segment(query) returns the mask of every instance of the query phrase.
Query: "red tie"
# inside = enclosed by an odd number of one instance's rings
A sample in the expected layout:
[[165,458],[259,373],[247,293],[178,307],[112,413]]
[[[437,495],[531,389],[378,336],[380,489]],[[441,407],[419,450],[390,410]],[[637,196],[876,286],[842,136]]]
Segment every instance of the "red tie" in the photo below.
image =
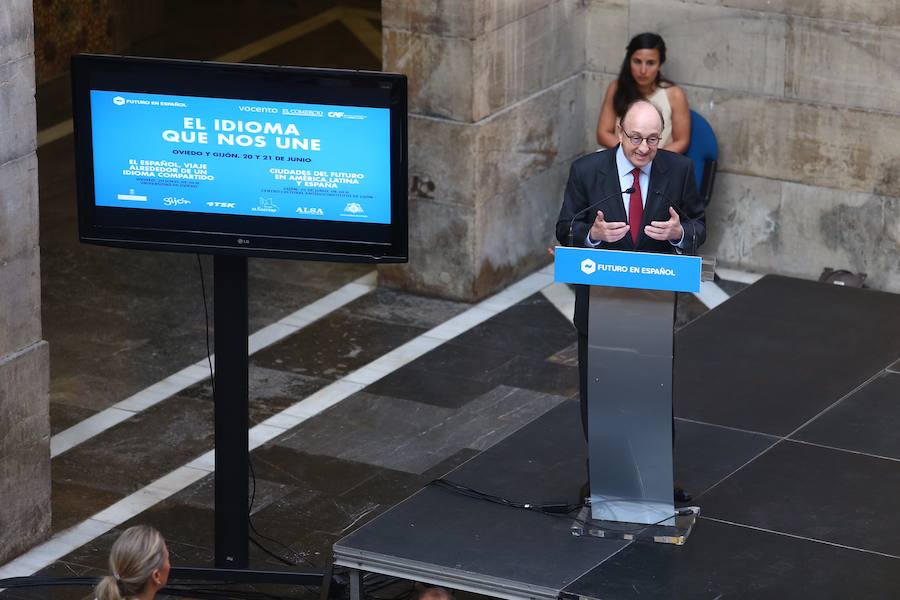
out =
[[638,244],[637,243],[643,216],[643,207],[642,198],[639,180],[640,168],[635,168],[632,173],[634,178],[633,185],[633,190],[630,196],[629,213],[629,219],[631,235],[634,245]]

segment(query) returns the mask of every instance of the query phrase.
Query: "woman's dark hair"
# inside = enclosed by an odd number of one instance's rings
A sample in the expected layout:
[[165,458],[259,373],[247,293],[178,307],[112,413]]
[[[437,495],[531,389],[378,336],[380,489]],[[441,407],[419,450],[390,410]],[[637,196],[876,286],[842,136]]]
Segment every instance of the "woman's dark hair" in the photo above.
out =
[[[623,116],[628,106],[642,97],[631,71],[630,62],[634,53],[639,50],[648,49],[655,49],[659,52],[660,66],[666,62],[666,46],[662,37],[656,33],[646,32],[634,36],[629,42],[619,75],[617,89],[613,97],[613,107],[616,114],[619,118]],[[656,81],[657,85],[664,83],[671,84],[671,82],[663,77],[658,71]]]

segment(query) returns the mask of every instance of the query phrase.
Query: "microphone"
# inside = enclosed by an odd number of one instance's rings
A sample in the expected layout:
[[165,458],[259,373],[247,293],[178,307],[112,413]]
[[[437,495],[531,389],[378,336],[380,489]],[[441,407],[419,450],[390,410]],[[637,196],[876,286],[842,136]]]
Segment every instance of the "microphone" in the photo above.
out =
[[573,239],[573,228],[574,222],[579,216],[619,195],[626,194],[632,194],[636,189],[632,186],[616,194],[611,194],[605,197],[600,200],[589,205],[583,209],[577,211],[570,221],[569,227],[568,244],[570,247],[574,246]]

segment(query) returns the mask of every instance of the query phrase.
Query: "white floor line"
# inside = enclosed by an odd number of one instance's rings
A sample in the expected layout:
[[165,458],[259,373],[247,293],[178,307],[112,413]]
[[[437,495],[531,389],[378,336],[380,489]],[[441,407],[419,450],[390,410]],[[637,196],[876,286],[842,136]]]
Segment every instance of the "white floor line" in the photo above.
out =
[[716,273],[721,279],[743,283],[752,284],[762,278],[765,274],[751,272],[734,269],[716,267]]
[[[210,376],[208,360],[204,358],[98,413],[51,437],[51,457],[55,457],[144,410]],[[374,289],[376,284],[376,273],[373,271],[353,281],[249,336],[249,355],[254,353],[298,331],[307,325],[364,295]]]
[[70,118],[66,120],[44,129],[37,133],[36,142],[38,148],[56,141],[65,137],[73,133],[73,120]]
[[350,10],[346,10],[345,16],[341,19],[341,23],[376,57],[381,61],[382,55],[382,34],[380,30],[372,25],[365,14],[353,14]]
[[707,308],[712,309],[730,298],[718,285],[711,281],[703,281],[700,285],[701,290],[693,295],[700,300]]
[[574,317],[575,295],[567,285],[562,283],[555,283],[541,291],[543,295],[571,322]]
[[[367,22],[359,23],[366,17],[372,18],[372,11],[335,7],[278,32],[212,59],[217,62],[242,62],[287,43],[341,19],[348,20],[345,24],[351,32],[370,48],[376,56],[381,57],[380,32]],[[38,148],[56,141],[73,133],[73,122],[71,118],[39,131],[36,140]],[[372,33],[366,27],[378,34],[379,40],[376,53],[371,41]],[[380,18],[380,14],[376,13],[374,18]]]
[[218,57],[214,60],[221,62],[241,62],[264,53],[272,49],[287,43],[341,19],[344,15],[344,9],[340,7],[334,7],[310,18]]
[[[316,392],[252,428],[249,433],[249,446],[251,450],[264,444],[306,420],[335,405],[349,396],[445,342],[463,333],[522,300],[552,284],[551,268],[547,267],[537,272],[382,356],[326,387]],[[74,526],[54,535],[48,540],[0,567],[0,578],[27,576],[41,569],[197,481],[214,469],[214,451],[211,450]]]

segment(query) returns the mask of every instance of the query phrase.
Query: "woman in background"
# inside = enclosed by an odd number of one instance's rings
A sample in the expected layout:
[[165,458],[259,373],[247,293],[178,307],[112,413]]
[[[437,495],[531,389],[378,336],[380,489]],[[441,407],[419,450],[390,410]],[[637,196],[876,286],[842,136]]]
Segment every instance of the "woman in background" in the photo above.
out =
[[603,102],[597,128],[597,141],[602,147],[610,148],[618,144],[616,127],[626,108],[635,100],[646,99],[656,106],[663,115],[664,125],[659,147],[673,152],[684,153],[688,148],[690,137],[690,111],[684,91],[679,86],[662,76],[661,67],[666,59],[666,46],[662,37],[654,33],[641,33],[631,39],[617,80],[610,83]]
[[170,569],[169,554],[164,540],[160,533],[151,527],[140,525],[128,528],[114,543],[110,552],[109,563],[112,574],[104,577],[95,588],[95,600],[152,600],[160,589],[166,585]]

